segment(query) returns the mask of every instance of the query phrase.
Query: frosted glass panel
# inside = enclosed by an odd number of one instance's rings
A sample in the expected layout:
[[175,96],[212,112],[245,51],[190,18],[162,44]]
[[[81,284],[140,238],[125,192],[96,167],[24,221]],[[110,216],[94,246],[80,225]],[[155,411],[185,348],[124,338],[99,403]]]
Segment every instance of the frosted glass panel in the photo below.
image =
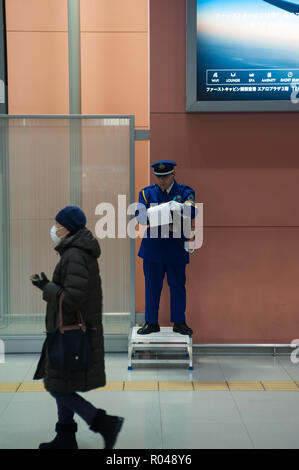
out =
[[[0,316],[1,335],[30,334],[39,334],[44,332],[45,303],[39,290],[33,287],[29,279],[32,273],[44,271],[50,279],[59,259],[49,233],[56,214],[63,207],[70,204],[79,204],[87,216],[87,226],[96,237],[95,228],[100,216],[95,214],[96,207],[103,202],[112,204],[117,215],[118,194],[124,195],[130,204],[130,118],[97,118],[26,118],[0,119],[1,157],[0,202],[1,206],[0,229],[0,287],[1,291]],[[127,333],[130,327],[131,295],[130,260],[131,241],[127,238],[117,238],[99,240],[102,252],[99,263],[103,287],[103,314],[104,332],[116,334]]]

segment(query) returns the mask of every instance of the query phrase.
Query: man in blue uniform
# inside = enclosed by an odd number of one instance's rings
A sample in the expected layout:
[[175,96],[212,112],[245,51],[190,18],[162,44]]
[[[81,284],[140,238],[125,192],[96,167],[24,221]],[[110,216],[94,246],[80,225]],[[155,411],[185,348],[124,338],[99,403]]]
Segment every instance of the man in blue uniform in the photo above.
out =
[[[171,305],[171,320],[174,324],[173,331],[184,335],[192,335],[193,331],[187,325],[185,321],[186,298],[185,279],[186,266],[189,262],[189,254],[185,249],[185,243],[186,239],[182,233],[174,235],[172,224],[169,229],[169,236],[163,236],[163,231],[160,226],[153,238],[153,232],[149,226],[144,235],[138,255],[143,259],[143,265],[145,280],[145,295],[146,299],[145,316],[145,324],[136,333],[143,335],[160,331],[158,320],[159,303],[165,275],[167,273],[167,281],[170,289]],[[156,183],[141,190],[139,194],[139,203],[137,209],[137,220],[144,225],[149,225],[148,210],[152,204],[160,204],[175,200],[174,207],[176,211],[187,207],[190,218],[195,218],[195,194],[193,189],[185,185],[177,183],[175,179],[175,162],[164,160],[152,164],[156,178]]]

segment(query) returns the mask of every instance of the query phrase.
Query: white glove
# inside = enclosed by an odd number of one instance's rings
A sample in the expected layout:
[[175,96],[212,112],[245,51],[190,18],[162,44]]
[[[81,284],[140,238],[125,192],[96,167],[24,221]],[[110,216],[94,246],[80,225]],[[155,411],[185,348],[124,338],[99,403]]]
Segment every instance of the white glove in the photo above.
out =
[[184,247],[185,251],[186,251],[190,254],[192,254],[194,251],[194,246],[193,248],[190,246],[188,241],[184,243]]
[[164,203],[162,204],[153,206],[148,209],[147,210],[147,218],[148,216],[150,226],[153,227],[164,225],[168,225],[173,222],[172,221],[172,216],[170,210],[169,203]]
[[176,201],[170,201],[169,204],[171,210],[181,212],[182,210],[183,204]]

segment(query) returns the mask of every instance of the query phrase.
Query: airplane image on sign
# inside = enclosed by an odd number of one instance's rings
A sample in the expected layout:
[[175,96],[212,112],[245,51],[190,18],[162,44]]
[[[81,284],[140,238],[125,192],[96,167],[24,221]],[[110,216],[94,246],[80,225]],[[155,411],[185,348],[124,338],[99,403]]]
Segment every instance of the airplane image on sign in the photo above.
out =
[[263,0],[266,2],[272,5],[285,10],[291,13],[293,13],[297,15],[299,15],[299,5],[288,1],[280,0]]

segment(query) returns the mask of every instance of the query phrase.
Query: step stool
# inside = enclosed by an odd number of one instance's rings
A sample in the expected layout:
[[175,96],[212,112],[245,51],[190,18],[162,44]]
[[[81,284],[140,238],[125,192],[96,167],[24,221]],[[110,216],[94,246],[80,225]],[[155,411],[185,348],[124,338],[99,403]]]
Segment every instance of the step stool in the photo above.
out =
[[[128,340],[128,370],[133,370],[132,363],[184,363],[189,364],[188,370],[193,370],[192,339],[193,338],[186,335],[182,335],[178,333],[174,333],[172,327],[160,327],[160,332],[148,334],[149,335],[141,335],[137,334],[138,327],[133,327]],[[186,349],[187,359],[135,359],[135,351],[146,350],[160,350],[167,351],[167,349]]]

